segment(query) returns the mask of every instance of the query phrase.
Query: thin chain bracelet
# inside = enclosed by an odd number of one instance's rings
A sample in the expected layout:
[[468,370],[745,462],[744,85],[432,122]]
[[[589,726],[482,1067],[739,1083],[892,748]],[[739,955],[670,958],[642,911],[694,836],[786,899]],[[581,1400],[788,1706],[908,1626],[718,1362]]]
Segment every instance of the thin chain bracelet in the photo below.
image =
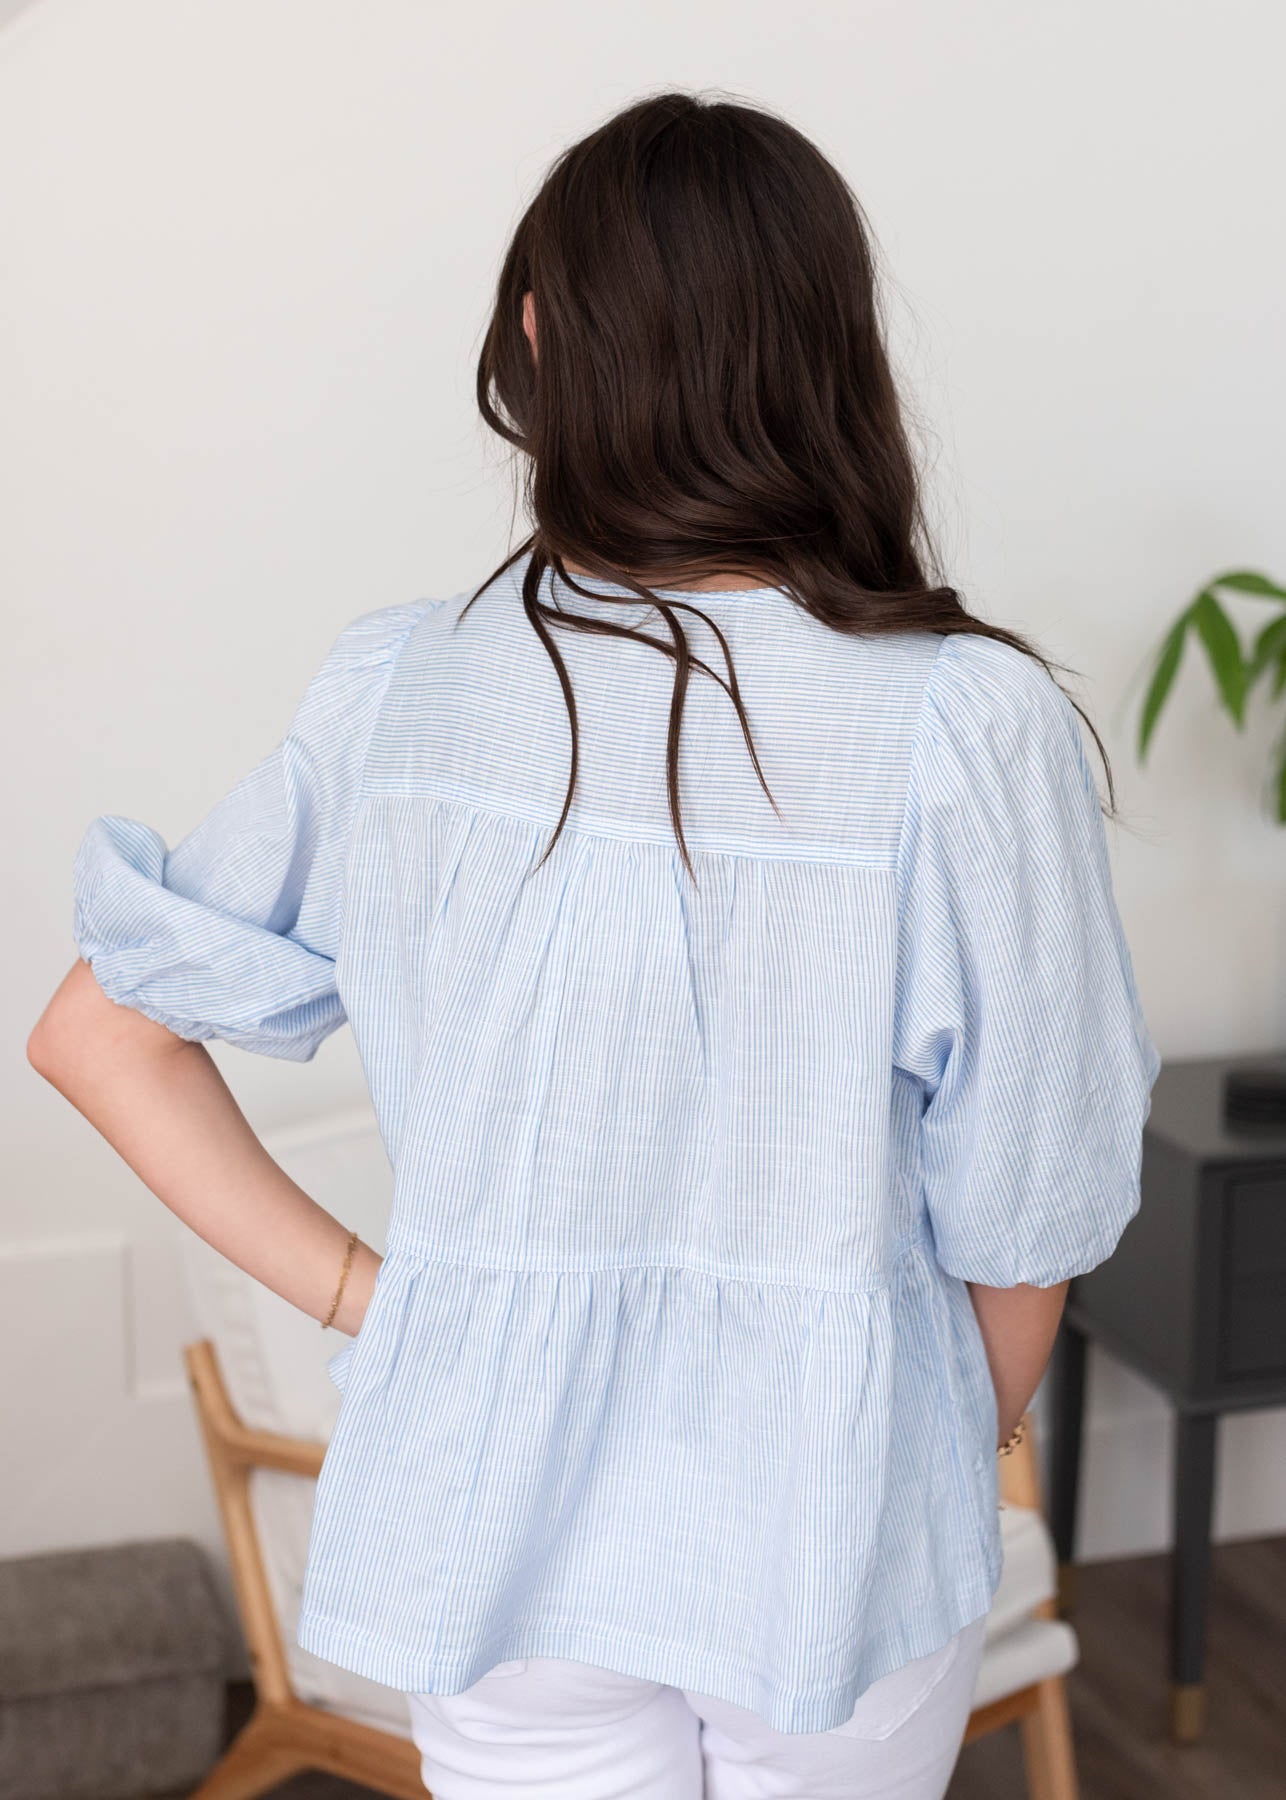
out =
[[1021,1417],[1009,1439],[999,1447],[997,1452],[998,1456],[1009,1456],[1024,1439],[1026,1428],[1026,1417]]
[[345,1256],[337,1288],[328,1313],[320,1323],[323,1329],[327,1328],[335,1316],[350,1269],[359,1235],[355,1228],[349,1234]]

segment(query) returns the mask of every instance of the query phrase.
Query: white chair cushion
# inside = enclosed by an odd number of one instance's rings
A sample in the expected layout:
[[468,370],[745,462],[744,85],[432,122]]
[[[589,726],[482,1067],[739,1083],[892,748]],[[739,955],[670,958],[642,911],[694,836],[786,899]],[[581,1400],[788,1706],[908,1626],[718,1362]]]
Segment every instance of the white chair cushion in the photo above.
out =
[[994,1640],[1029,1617],[1040,1603],[1052,1597],[1056,1590],[1056,1557],[1052,1539],[1042,1516],[1033,1509],[1005,1504],[1000,1513],[1000,1528],[1003,1562],[1001,1578],[988,1620],[986,1635],[988,1641]]
[[1062,1620],[1030,1619],[986,1643],[973,1698],[974,1708],[980,1708],[1007,1697],[1036,1682],[1063,1674],[1076,1665],[1078,1657],[1077,1638],[1071,1627]]
[[[327,1362],[352,1348],[353,1339],[314,1320],[249,1277],[191,1232],[183,1237],[185,1275],[200,1333],[213,1341],[231,1401],[247,1426],[328,1442],[341,1399]],[[265,1146],[286,1171],[311,1196],[377,1250],[383,1251],[392,1194],[393,1176],[373,1112],[364,1110],[340,1115],[310,1127],[264,1136]]]
[[[341,1397],[331,1364],[344,1365],[355,1341],[346,1334],[327,1329],[256,1282],[190,1232],[184,1238],[185,1276],[200,1334],[212,1340],[231,1403],[247,1426],[328,1443]],[[301,1700],[410,1738],[410,1719],[405,1695],[308,1653],[294,1642],[316,1483],[312,1479],[260,1468],[250,1475],[250,1499],[292,1681]],[[321,1124],[263,1137],[269,1152],[303,1189],[379,1251],[383,1248],[392,1192],[392,1174],[373,1112],[338,1114]]]
[[251,1474],[251,1502],[292,1682],[297,1696],[304,1702],[409,1738],[411,1734],[409,1707],[403,1692],[377,1683],[308,1652],[295,1642],[306,1552],[316,1483],[312,1480],[269,1469],[257,1469]]
[[1003,1560],[1001,1579],[986,1626],[984,1652],[974,1695],[974,1707],[982,1707],[1007,1697],[1040,1680],[1064,1673],[1076,1664],[1079,1646],[1073,1629],[1062,1621],[1031,1617],[1036,1607],[1056,1593],[1056,1554],[1047,1525],[1038,1511],[1006,1504],[999,1515]]

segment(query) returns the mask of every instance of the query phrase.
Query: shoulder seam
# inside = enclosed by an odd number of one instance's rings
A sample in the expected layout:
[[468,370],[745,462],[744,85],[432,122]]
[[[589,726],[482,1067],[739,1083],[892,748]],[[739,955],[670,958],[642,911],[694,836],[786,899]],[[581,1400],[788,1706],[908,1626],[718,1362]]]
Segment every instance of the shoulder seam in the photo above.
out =
[[[1013,650],[1025,673],[1037,674],[1055,711],[1064,711],[1069,705],[1068,696],[1061,686],[1038,661],[1000,640],[987,638],[985,634],[951,633],[943,640],[966,636],[976,636],[986,643]],[[986,748],[986,730],[971,711],[955,714],[950,722],[974,750]],[[1017,719],[1018,713],[1003,713],[994,715],[1003,724]]]
[[339,889],[336,928],[336,963],[342,956],[347,942],[350,901],[350,878],[352,853],[357,827],[368,797],[368,773],[378,725],[384,710],[396,671],[407,644],[420,622],[440,601],[417,600],[403,603],[410,615],[404,627],[390,641],[391,649],[378,700],[373,710],[353,788],[339,875]]
[[922,685],[914,726],[911,732],[897,836],[892,865],[895,895],[900,913],[900,901],[907,812],[915,766],[922,737],[929,694],[942,660],[943,651],[952,633],[943,633]]
[[378,702],[373,711],[354,791],[353,820],[367,793],[368,770],[379,723],[398,667],[410,638],[417,627],[430,610],[441,605],[442,601],[418,600],[404,603],[410,616],[404,626],[389,642],[391,650],[386,646],[388,661]]

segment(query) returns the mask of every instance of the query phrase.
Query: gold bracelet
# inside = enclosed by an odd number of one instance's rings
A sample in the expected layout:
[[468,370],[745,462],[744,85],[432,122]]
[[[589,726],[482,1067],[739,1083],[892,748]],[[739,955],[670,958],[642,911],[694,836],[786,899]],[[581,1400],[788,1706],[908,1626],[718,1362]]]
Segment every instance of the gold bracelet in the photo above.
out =
[[997,1455],[1002,1456],[1009,1456],[1023,1440],[1026,1428],[1026,1421],[1025,1416],[1019,1419],[1014,1431],[1006,1442],[998,1448]]
[[328,1313],[320,1323],[323,1329],[329,1326],[334,1317],[339,1305],[341,1296],[348,1276],[359,1235],[355,1228],[349,1234],[343,1265],[335,1295]]

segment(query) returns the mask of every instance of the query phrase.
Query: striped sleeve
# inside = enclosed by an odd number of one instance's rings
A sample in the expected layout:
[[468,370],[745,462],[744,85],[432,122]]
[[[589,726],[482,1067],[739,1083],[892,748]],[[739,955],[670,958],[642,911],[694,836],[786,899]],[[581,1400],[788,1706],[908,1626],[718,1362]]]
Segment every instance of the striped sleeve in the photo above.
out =
[[923,1193],[939,1261],[949,1274],[988,1285],[1052,1285],[1103,1262],[1138,1208],[1142,1134],[1160,1061],[1144,1019],[1114,892],[1097,789],[1074,707],[1040,664],[1009,646],[972,633],[945,638],[928,680],[910,768],[897,871],[899,927],[894,1063],[922,1083],[921,1154]]
[[343,860],[369,738],[400,647],[423,609],[417,602],[362,614],[341,630],[309,684],[283,737],[172,850],[154,828],[128,816],[102,815],[89,823],[77,852],[73,875],[73,936],[104,993],[192,1041],[219,1038],[254,1052],[307,1062],[346,1016],[335,984]]

